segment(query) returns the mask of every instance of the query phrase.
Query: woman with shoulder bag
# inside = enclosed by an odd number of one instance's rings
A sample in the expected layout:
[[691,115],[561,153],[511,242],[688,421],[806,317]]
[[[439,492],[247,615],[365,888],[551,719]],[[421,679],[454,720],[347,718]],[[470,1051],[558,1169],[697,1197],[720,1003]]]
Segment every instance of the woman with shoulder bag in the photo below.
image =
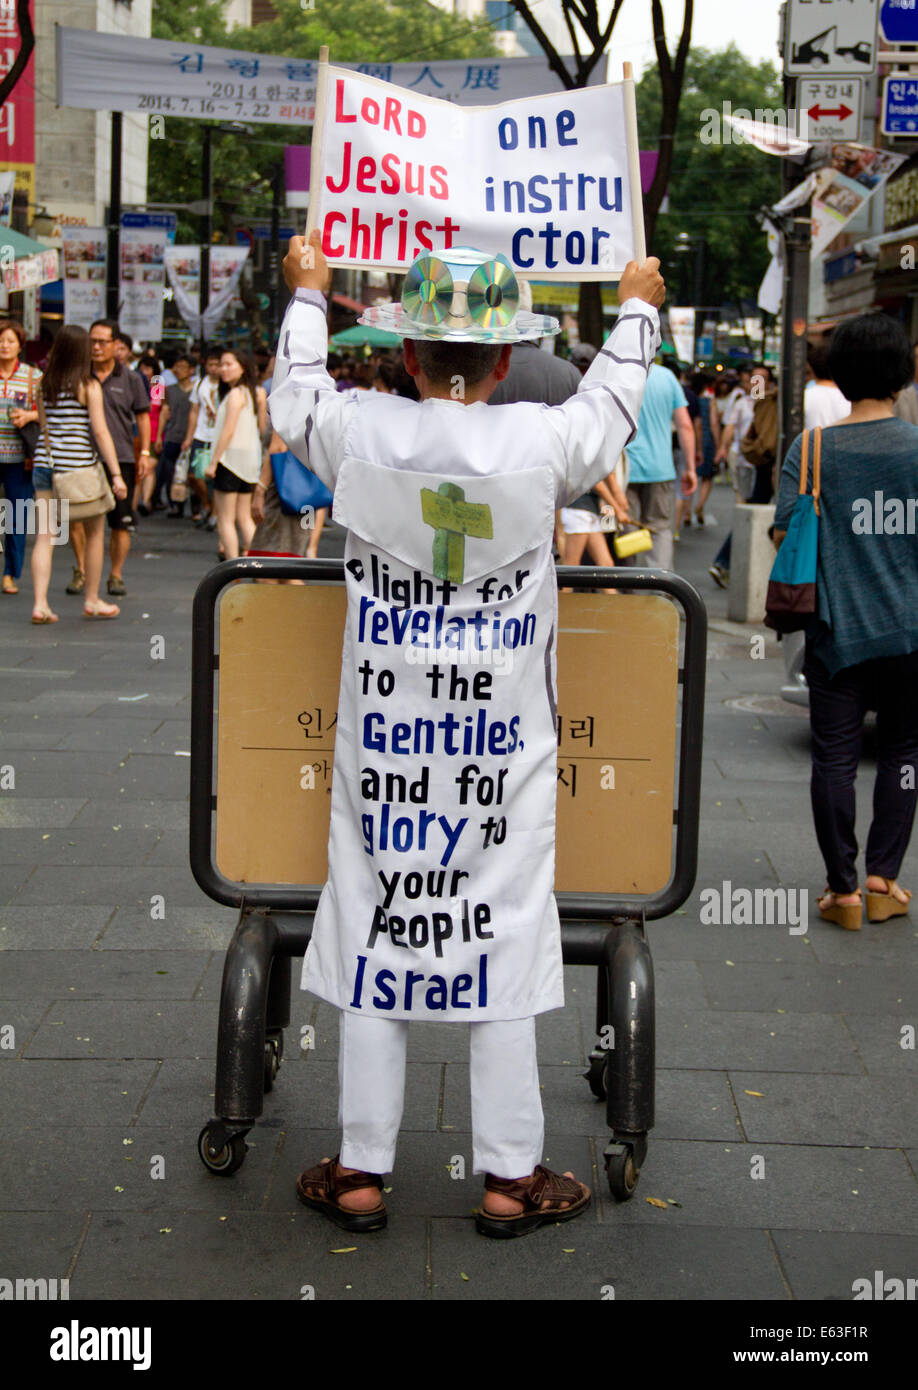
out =
[[[47,594],[51,571],[51,533],[49,509],[67,500],[69,519],[84,522],[86,542],[84,617],[109,619],[119,616],[120,608],[99,598],[104,546],[104,517],[117,500],[124,500],[128,495],[105,418],[101,385],[92,375],[89,334],[82,327],[63,325],[54,341],[39,395],[39,436],[34,457],[33,480],[37,500],[38,529],[32,554],[34,597],[32,623],[52,623],[58,620],[48,605]],[[112,481],[110,485],[96,454],[97,445]]]
[[262,458],[260,427],[264,423],[265,393],[256,383],[254,364],[249,356],[227,348],[220,357],[220,403],[215,424],[215,441],[205,477],[212,478],[221,558],[237,558],[240,553],[240,536],[243,550],[251,545],[255,529],[251,508],[253,494],[261,472]]
[[[815,559],[816,611],[807,623],[804,673],[808,683],[812,746],[811,800],[817,839],[825,863],[827,886],[818,903],[821,918],[851,931],[861,928],[865,900],[869,922],[882,922],[908,913],[911,893],[896,882],[910,841],[918,796],[913,769],[918,765],[918,549],[913,529],[914,500],[918,495],[918,428],[894,416],[894,399],[912,376],[911,346],[901,325],[881,312],[848,319],[835,330],[829,352],[829,372],[852,407],[847,417],[793,443],[784,462],[775,517],[774,543],[780,546],[812,475],[812,494],[818,498],[818,547]],[[862,894],[856,868],[855,789],[866,710],[877,710],[873,815],[865,849],[866,880]]]
[[25,330],[18,320],[2,318],[0,322],[0,486],[9,505],[10,519],[9,528],[0,541],[0,548],[5,549],[2,584],[2,594],[16,595],[26,553],[27,519],[33,495],[31,464],[34,447],[37,387],[42,373],[21,360],[21,352],[25,344]]

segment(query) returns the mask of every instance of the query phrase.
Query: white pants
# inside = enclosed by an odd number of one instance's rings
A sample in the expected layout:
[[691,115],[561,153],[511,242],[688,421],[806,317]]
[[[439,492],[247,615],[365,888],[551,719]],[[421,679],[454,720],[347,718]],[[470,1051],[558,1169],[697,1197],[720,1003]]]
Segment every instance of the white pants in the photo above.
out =
[[[544,1129],[536,1055],[534,1017],[520,1020],[470,1023],[470,1079],[473,1143],[473,1171],[511,1179],[529,1175],[542,1157]],[[409,1021],[366,1017],[342,1010],[340,1017],[339,1073],[339,1124],[343,1132],[340,1159],[342,1166],[382,1174],[393,1169],[404,1100]]]

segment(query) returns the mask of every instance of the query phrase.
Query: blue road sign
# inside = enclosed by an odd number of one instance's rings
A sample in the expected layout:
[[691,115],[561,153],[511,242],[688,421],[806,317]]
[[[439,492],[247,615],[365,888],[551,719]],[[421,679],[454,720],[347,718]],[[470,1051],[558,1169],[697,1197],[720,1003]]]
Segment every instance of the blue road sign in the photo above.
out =
[[884,0],[880,14],[882,28],[887,41],[897,43],[918,43],[918,0]]
[[891,135],[918,136],[918,78],[897,76],[893,76],[886,79],[883,86],[882,117],[881,127],[884,134]]
[[712,357],[714,349],[714,341],[713,336],[706,335],[698,338],[697,343],[698,360]]

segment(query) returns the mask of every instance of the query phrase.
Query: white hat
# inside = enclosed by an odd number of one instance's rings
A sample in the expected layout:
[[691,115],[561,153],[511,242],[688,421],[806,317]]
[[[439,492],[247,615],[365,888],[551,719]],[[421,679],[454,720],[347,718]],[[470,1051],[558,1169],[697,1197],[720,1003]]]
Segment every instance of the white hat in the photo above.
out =
[[379,304],[367,309],[357,322],[407,338],[492,343],[511,343],[553,335],[562,331],[559,320],[520,309],[520,288],[510,262],[502,254],[491,258],[477,248],[460,247],[422,253],[407,271],[400,303]]

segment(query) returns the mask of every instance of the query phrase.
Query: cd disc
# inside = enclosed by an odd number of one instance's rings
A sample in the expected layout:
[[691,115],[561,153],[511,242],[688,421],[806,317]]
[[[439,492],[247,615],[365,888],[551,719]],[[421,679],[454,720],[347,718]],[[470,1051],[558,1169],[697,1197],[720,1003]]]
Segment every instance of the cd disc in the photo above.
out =
[[447,266],[436,257],[430,256],[417,261],[406,274],[401,300],[405,312],[418,323],[433,325],[441,323],[450,311],[453,293],[453,279]]
[[492,259],[478,266],[469,279],[467,293],[468,310],[475,323],[485,328],[506,327],[515,316],[519,303],[519,290],[513,270],[502,261]]

